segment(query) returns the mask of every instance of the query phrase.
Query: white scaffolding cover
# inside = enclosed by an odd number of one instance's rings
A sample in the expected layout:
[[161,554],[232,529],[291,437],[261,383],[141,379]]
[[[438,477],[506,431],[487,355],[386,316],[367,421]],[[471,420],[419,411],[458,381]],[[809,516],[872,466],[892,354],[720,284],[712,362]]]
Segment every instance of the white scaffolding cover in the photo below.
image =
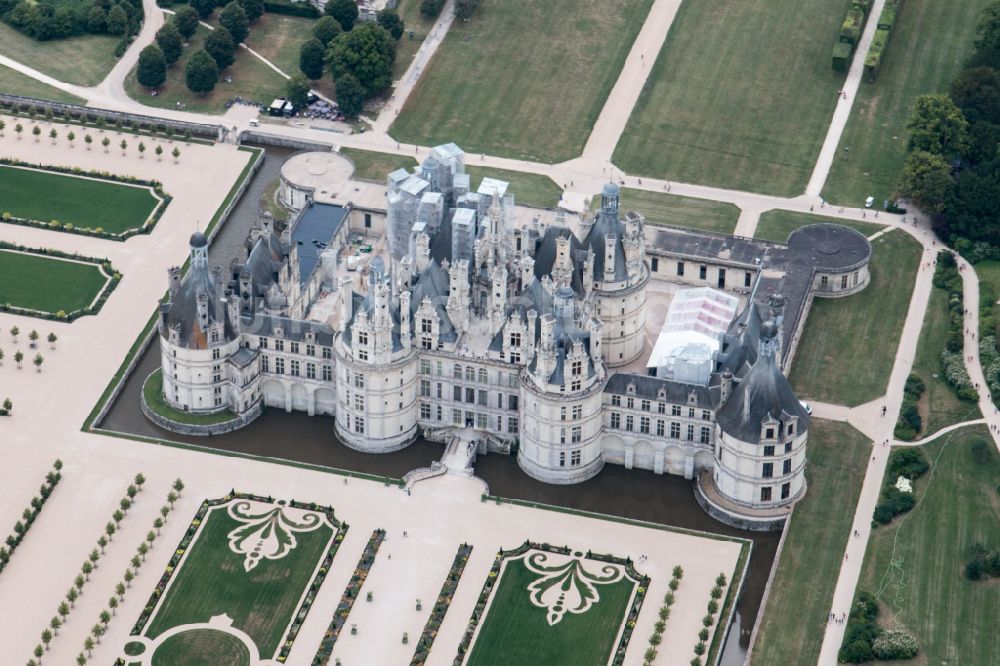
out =
[[703,287],[681,290],[676,294],[670,306],[664,323],[650,356],[647,367],[662,369],[668,373],[672,370],[677,358],[684,358],[686,350],[690,350],[695,358],[688,360],[697,363],[703,361],[706,350],[712,355],[719,350],[721,335],[725,333],[737,312],[740,298],[715,289]]

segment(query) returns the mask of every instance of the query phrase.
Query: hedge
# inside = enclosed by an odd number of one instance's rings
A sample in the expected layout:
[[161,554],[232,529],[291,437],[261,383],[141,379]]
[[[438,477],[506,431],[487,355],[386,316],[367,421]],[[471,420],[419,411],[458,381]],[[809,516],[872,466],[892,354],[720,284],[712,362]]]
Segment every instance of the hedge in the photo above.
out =
[[311,4],[304,2],[295,3],[278,0],[264,0],[264,10],[269,13],[310,18],[319,18],[322,14],[316,7]]
[[889,36],[889,30],[878,29],[875,33],[864,63],[865,72],[870,82],[874,82],[879,74],[888,42]]
[[844,42],[838,41],[833,48],[832,61],[832,66],[835,71],[845,72],[849,69],[850,61],[853,51],[852,45]]
[[896,19],[898,8],[893,2],[887,2],[884,6],[878,21],[877,27],[882,30],[891,31]]
[[856,45],[861,36],[864,23],[865,13],[860,7],[853,5],[849,10],[842,26],[839,39],[842,42],[853,45]]

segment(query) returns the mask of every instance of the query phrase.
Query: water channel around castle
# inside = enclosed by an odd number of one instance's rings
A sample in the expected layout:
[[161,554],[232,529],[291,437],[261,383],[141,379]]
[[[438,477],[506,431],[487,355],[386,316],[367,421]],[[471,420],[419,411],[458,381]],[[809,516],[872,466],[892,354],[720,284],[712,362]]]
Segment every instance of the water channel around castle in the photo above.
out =
[[[679,477],[608,465],[593,479],[571,486],[545,484],[531,478],[521,471],[513,457],[490,453],[477,459],[474,473],[488,483],[491,494],[719,534],[746,538],[755,542],[746,582],[720,664],[724,666],[738,666],[743,663],[781,533],[755,533],[733,529],[709,517],[695,501],[692,482]],[[335,439],[333,418],[268,408],[255,422],[237,432],[211,437],[183,436],[157,428],[142,415],[140,408],[142,382],[159,364],[160,347],[156,340],[145,353],[118,398],[99,427],[106,430],[190,444],[232,452],[279,459],[396,478],[441,458],[443,445],[419,439],[401,451],[388,454],[366,454],[350,449]],[[239,256],[246,236],[259,215],[258,201],[265,188],[277,178],[282,161],[297,151],[267,147],[265,161],[225,225],[211,245],[210,265],[228,266],[232,258]]]

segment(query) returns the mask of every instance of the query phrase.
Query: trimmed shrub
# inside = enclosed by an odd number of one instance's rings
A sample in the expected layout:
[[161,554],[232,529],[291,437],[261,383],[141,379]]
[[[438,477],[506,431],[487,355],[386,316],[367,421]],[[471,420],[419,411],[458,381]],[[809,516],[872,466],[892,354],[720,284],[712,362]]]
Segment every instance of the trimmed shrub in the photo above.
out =
[[882,632],[873,642],[873,653],[876,658],[882,660],[910,659],[916,656],[918,652],[917,640],[907,632],[900,630],[888,630]]
[[835,71],[846,72],[849,68],[851,56],[853,52],[853,46],[847,43],[838,41],[834,47],[832,57],[832,67]]
[[842,25],[841,31],[839,37],[840,41],[852,45],[856,45],[861,36],[865,15],[864,11],[858,6],[852,6],[849,10]]

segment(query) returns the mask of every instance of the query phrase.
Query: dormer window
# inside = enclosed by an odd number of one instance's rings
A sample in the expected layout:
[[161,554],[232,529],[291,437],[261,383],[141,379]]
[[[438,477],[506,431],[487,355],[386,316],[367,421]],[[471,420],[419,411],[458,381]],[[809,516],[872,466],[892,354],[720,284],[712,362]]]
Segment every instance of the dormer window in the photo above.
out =
[[787,426],[786,431],[786,435],[791,436],[795,434],[795,424],[790,422]]
[[634,382],[630,382],[627,386],[627,394],[630,395],[635,395],[636,389],[635,383]]
[[657,397],[659,401],[665,401],[666,396],[666,392],[664,388],[662,386],[658,391]]
[[768,427],[765,431],[765,438],[768,439],[773,439],[775,435],[775,431],[773,427]]
[[279,338],[283,338],[284,336],[284,332],[283,328],[279,326],[274,329],[274,336]]

